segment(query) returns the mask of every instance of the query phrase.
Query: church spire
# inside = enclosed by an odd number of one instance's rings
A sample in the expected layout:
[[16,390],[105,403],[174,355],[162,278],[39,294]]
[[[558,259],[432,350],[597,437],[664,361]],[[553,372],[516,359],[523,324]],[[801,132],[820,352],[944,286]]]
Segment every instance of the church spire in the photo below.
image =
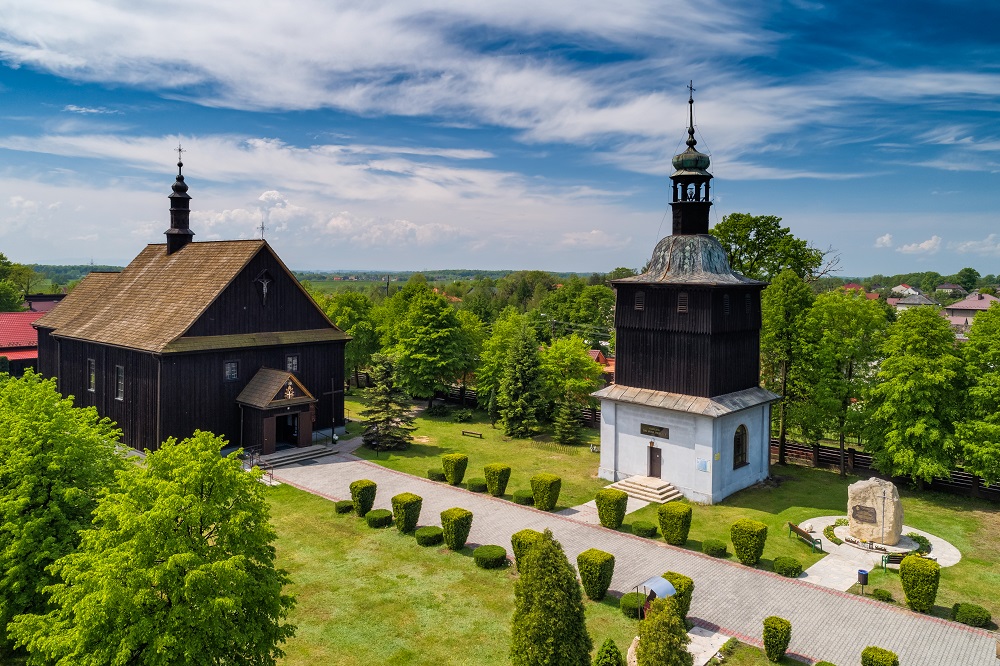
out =
[[184,151],[179,143],[176,149],[178,153],[178,172],[169,197],[171,203],[170,212],[170,228],[164,233],[167,237],[167,254],[169,255],[181,249],[191,241],[194,234],[189,228],[190,202],[191,197],[187,194],[188,188],[182,173],[183,163],[181,158]]
[[713,177],[707,170],[710,164],[710,158],[696,149],[697,142],[693,122],[694,90],[692,81],[688,84],[689,94],[689,119],[687,149],[673,158],[672,163],[676,171],[671,176],[672,185],[673,235],[707,234],[709,225],[710,193],[710,181]]

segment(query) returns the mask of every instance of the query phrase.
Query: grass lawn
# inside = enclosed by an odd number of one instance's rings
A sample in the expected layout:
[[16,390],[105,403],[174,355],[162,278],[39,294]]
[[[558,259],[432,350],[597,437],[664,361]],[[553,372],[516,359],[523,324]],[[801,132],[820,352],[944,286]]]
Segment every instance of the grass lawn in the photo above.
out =
[[[775,663],[768,660],[764,651],[751,645],[740,643],[733,652],[726,656],[724,662],[725,666],[770,666]],[[802,662],[794,660],[789,657],[785,656],[778,664],[785,666],[801,666]],[[715,664],[720,662],[709,661],[709,664]]]
[[[593,499],[597,491],[609,483],[596,477],[600,456],[590,451],[590,442],[600,438],[597,430],[581,429],[586,441],[580,446],[565,446],[553,443],[546,434],[529,440],[506,438],[501,430],[493,428],[482,412],[475,411],[473,422],[455,423],[448,417],[419,416],[416,420],[415,441],[408,450],[378,453],[361,447],[355,455],[389,468],[425,478],[429,469],[441,467],[440,457],[448,453],[463,453],[469,456],[469,465],[464,478],[483,477],[483,466],[497,461],[508,464],[513,468],[507,491],[508,497],[520,489],[530,489],[530,478],[541,471],[560,475],[562,483],[557,510],[581,504]],[[364,407],[358,396],[347,396],[346,405],[354,416]],[[482,433],[483,439],[461,435],[463,429]]]
[[[294,583],[289,590],[299,601],[290,618],[298,627],[296,636],[285,646],[285,665],[451,664],[508,665],[509,625],[513,609],[514,572],[510,570],[481,570],[473,564],[470,548],[456,554],[442,547],[420,547],[411,536],[399,534],[395,528],[374,531],[352,515],[336,515],[333,503],[285,485],[268,490],[273,522],[279,536],[277,543],[278,565],[289,571]],[[622,617],[614,598],[600,603],[585,601],[589,631],[596,648],[610,636],[624,652],[636,633],[637,621]]]

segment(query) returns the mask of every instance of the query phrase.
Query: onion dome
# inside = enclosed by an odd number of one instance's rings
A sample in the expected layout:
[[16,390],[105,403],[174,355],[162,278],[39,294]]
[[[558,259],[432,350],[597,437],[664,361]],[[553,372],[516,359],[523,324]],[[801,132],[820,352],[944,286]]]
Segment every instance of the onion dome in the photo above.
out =
[[683,152],[673,157],[672,164],[677,171],[674,175],[694,174],[703,175],[710,175],[706,171],[710,165],[710,157],[695,148],[697,142],[693,125],[693,87],[689,86],[691,93],[689,97],[689,120],[688,137],[686,141],[687,149]]
[[746,277],[732,270],[729,264],[726,251],[715,237],[708,234],[673,235],[663,238],[654,249],[647,271],[641,275],[620,280],[622,282],[715,285],[752,285],[764,283]]
[[172,186],[172,191],[177,194],[184,194],[188,191],[188,187],[184,180],[184,177],[182,173],[183,161],[177,161],[178,173],[175,182]]

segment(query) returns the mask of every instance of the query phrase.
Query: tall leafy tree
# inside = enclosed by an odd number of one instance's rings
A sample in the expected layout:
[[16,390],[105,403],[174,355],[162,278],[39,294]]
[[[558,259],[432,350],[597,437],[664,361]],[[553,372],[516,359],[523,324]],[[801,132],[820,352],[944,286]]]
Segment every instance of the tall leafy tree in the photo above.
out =
[[865,397],[874,377],[874,365],[878,358],[881,342],[888,323],[884,306],[880,302],[866,299],[862,292],[838,290],[818,295],[804,323],[809,368],[804,377],[810,388],[810,398],[806,410],[810,416],[815,430],[834,431],[839,435],[841,475],[846,475],[845,437],[848,432],[859,433],[863,413],[854,405]]
[[324,297],[321,303],[326,314],[339,328],[352,337],[345,347],[345,367],[355,374],[355,384],[358,385],[358,371],[369,364],[373,353],[380,351],[379,339],[372,315],[373,303],[366,295],[352,291],[344,291]]
[[526,324],[523,317],[513,307],[504,309],[494,322],[489,336],[484,340],[480,354],[480,360],[476,380],[477,399],[481,407],[486,409],[494,420],[499,418],[499,405],[497,399],[505,365],[517,331]]
[[930,481],[935,476],[948,476],[957,458],[953,424],[960,417],[961,397],[964,390],[963,363],[948,322],[931,307],[918,307],[905,310],[890,328],[883,347],[883,359],[869,402],[865,451],[872,453],[874,466],[884,474],[910,477],[914,480]]
[[956,434],[960,444],[965,470],[978,475],[988,484],[1000,483],[1000,305],[995,304],[986,311],[976,315],[968,335],[968,340],[962,348],[969,385],[964,418],[956,426]]
[[365,419],[362,438],[365,446],[377,450],[403,450],[409,447],[412,437],[414,419],[404,401],[404,392],[398,387],[395,377],[395,366],[392,358],[382,354],[375,354],[372,358],[372,386],[366,390],[367,406],[360,414]]
[[99,497],[114,479],[114,471],[125,464],[114,448],[121,434],[109,420],[100,418],[94,408],[73,408],[72,400],[59,395],[54,380],[47,380],[29,370],[19,379],[0,375],[0,654],[11,646],[6,636],[6,628],[14,616],[27,613],[45,613],[49,607],[46,587],[57,581],[49,567],[61,557],[74,551],[79,543],[79,531],[89,525]]
[[287,573],[274,567],[276,534],[269,522],[269,509],[259,471],[246,473],[235,453],[223,458],[218,454],[225,441],[209,433],[197,431],[193,437],[179,442],[169,439],[141,465],[129,465],[117,473],[118,488],[99,500],[92,528],[82,531],[79,549],[59,559],[51,569],[61,581],[51,586],[51,611],[21,616],[11,624],[11,634],[30,651],[30,664],[81,665],[133,664],[139,666],[165,666],[178,664],[255,665],[275,664],[283,654],[280,645],[294,634],[295,627],[285,620],[295,601],[281,590],[289,581]]
[[0,279],[0,312],[18,312],[23,310],[24,299],[22,293],[15,284],[8,280],[4,279]]
[[521,438],[530,437],[538,425],[538,408],[542,401],[538,344],[532,329],[523,323],[515,331],[515,335],[504,363],[499,387],[497,393],[497,402],[501,425],[508,436]]
[[398,331],[399,338],[394,350],[397,361],[396,369],[399,383],[411,396],[427,398],[429,407],[433,402],[435,392],[445,390],[461,373],[465,348],[461,326],[455,311],[444,298],[430,291],[416,297],[410,303],[406,317]]
[[515,666],[589,666],[592,642],[587,630],[580,583],[559,542],[555,541],[551,531],[546,529],[542,538],[533,544],[519,565],[521,576],[515,584],[515,606],[511,628],[511,663]]
[[589,347],[583,339],[574,335],[567,337],[554,339],[551,344],[543,348],[539,354],[541,369],[541,382],[543,394],[548,403],[552,404],[568,397],[570,401],[580,406],[584,404],[590,393],[597,389],[603,368],[589,356]]
[[814,277],[819,273],[824,261],[824,252],[810,246],[807,241],[794,237],[789,227],[781,227],[781,218],[769,215],[755,216],[745,213],[732,213],[723,217],[722,221],[710,230],[726,250],[730,265],[736,271],[750,278],[769,281],[785,269],[791,269],[801,278]]
[[779,464],[785,464],[785,449],[787,429],[787,406],[801,398],[800,382],[795,379],[800,376],[804,360],[802,350],[804,340],[803,331],[805,319],[814,299],[813,295],[807,284],[792,269],[784,269],[762,293],[761,366],[765,386],[778,392],[782,397],[779,403],[778,428]]
[[684,621],[680,615],[675,601],[671,598],[653,600],[645,617],[639,624],[639,641],[637,649],[637,666],[693,666],[693,656],[686,648],[690,641]]
[[958,272],[954,277],[956,282],[968,291],[971,291],[976,288],[981,277],[979,272],[973,268],[969,267],[965,267]]

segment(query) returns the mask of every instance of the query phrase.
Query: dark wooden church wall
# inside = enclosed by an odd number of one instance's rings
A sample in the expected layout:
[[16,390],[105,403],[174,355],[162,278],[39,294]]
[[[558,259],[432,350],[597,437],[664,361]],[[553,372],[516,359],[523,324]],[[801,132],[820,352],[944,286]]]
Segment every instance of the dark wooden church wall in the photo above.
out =
[[627,329],[619,329],[616,338],[616,354],[619,359],[628,358],[636,361],[616,364],[615,383],[622,385],[692,395],[709,396],[710,388],[708,363],[690,363],[693,358],[709,358],[709,341],[706,336],[687,333],[674,333],[668,334],[658,331]]
[[58,373],[57,358],[58,360],[58,341],[50,335],[53,329],[40,327],[37,329],[38,347],[38,362],[35,370],[44,377],[48,378],[57,377]]
[[716,396],[758,386],[760,381],[759,360],[759,333],[743,331],[737,333],[712,335],[710,369],[710,396]]
[[[288,275],[268,249],[264,247],[250,262],[199,318],[185,335],[192,336],[206,336],[247,333],[303,330],[329,328],[330,324],[307,295],[300,288],[294,278]],[[266,300],[262,300],[259,283],[254,281],[265,269],[274,281],[269,286]]]

